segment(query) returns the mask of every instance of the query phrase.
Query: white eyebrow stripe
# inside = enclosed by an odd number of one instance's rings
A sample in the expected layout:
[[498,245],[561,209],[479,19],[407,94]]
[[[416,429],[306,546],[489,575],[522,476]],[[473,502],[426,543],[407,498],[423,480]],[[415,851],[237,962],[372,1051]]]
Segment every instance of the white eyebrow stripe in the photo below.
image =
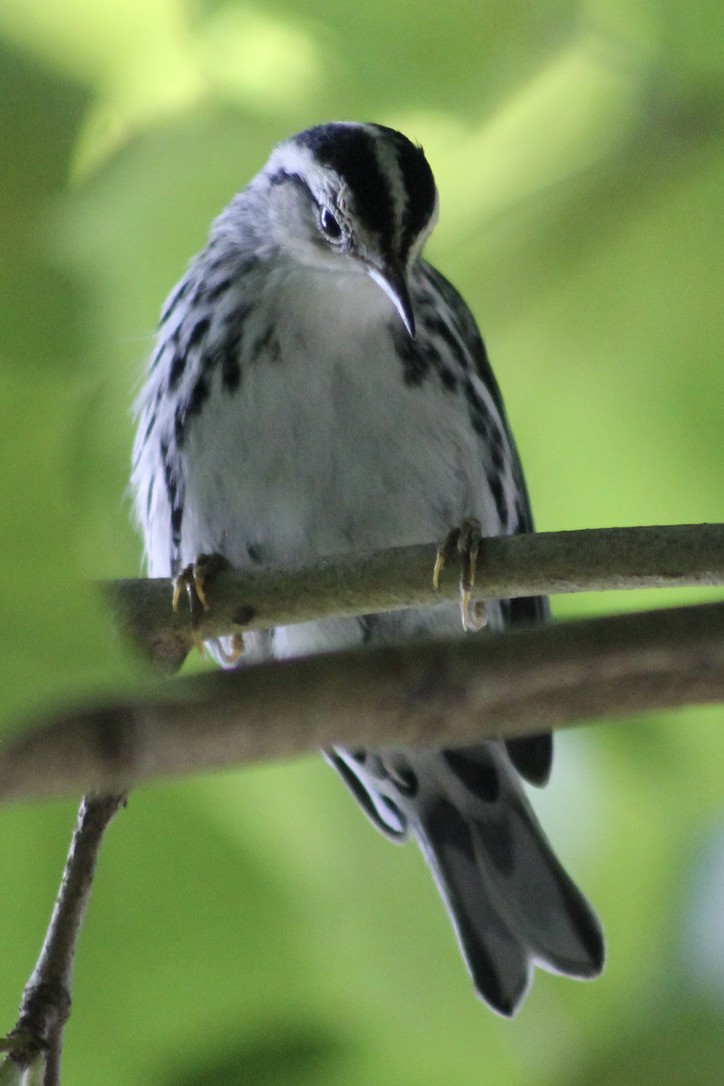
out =
[[394,251],[399,251],[402,239],[402,231],[408,199],[402,171],[395,150],[389,141],[381,137],[379,132],[370,126],[372,133],[375,137],[374,146],[377,160],[381,174],[386,179],[393,212],[394,230]]

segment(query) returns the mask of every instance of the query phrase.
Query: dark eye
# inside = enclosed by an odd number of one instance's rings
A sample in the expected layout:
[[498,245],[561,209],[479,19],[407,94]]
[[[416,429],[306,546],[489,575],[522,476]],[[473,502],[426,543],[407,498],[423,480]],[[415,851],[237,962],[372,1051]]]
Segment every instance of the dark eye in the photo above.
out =
[[322,208],[319,217],[319,222],[322,232],[332,241],[338,241],[342,236],[342,228],[337,218],[326,208]]

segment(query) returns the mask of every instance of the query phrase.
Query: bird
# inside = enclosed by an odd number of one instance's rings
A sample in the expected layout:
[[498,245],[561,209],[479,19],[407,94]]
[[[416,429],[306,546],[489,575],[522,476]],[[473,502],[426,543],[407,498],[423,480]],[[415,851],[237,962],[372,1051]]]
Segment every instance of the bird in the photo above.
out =
[[[165,303],[139,398],[130,487],[150,577],[179,576],[203,554],[214,554],[240,569],[413,544],[464,540],[470,565],[477,538],[534,531],[524,477],[499,388],[474,317],[458,291],[422,255],[438,217],[438,190],[423,148],[394,129],[375,123],[331,122],[313,126],[275,145],[266,164],[214,219],[207,241]],[[393,842],[416,838],[446,906],[477,995],[501,1016],[513,1016],[530,985],[534,967],[580,979],[597,977],[604,963],[604,939],[598,917],[553,852],[522,786],[546,784],[552,764],[552,736],[544,734],[447,749],[335,748],[323,752],[374,824]],[[261,659],[285,659],[326,651],[392,645],[430,637],[487,636],[486,631],[464,633],[457,605],[448,601],[389,613],[330,619],[246,634],[242,667]],[[550,621],[545,596],[485,602],[485,626],[495,630]],[[213,656],[228,665],[232,647],[222,639],[210,646]]]

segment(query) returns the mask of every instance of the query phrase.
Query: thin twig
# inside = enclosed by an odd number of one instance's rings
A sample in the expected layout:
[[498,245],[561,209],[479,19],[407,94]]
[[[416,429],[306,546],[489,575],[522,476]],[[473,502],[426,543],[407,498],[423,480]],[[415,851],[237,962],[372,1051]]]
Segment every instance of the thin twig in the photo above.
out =
[[[724,584],[724,524],[602,529],[489,538],[483,541],[477,567],[476,595],[488,599],[602,590]],[[436,550],[434,544],[388,549],[371,554],[331,557],[305,565],[222,571],[206,584],[209,612],[196,614],[198,634],[205,638],[329,617],[369,614],[456,599],[458,591],[454,558],[436,593],[431,576]],[[104,586],[118,626],[143,652],[169,671],[178,667],[194,643],[194,631],[187,608],[174,615],[169,605],[172,589],[169,579],[107,581]]]
[[724,602],[614,616],[445,641],[392,646],[248,666],[235,672],[204,674],[165,684],[161,694],[74,709],[6,744],[0,755],[0,802],[88,790],[121,791],[146,779],[237,765],[249,761],[286,758],[333,744],[453,745],[489,738],[510,738],[608,716],[724,700]]
[[89,899],[100,846],[106,828],[125,799],[123,794],[107,795],[86,795],[81,804],[60,887],[42,948],[33,972],[24,989],[17,1024],[3,1045],[8,1052],[8,1059],[24,1070],[37,1059],[44,1060],[43,1086],[59,1086],[63,1027],[70,1013],[72,967],[81,926]]

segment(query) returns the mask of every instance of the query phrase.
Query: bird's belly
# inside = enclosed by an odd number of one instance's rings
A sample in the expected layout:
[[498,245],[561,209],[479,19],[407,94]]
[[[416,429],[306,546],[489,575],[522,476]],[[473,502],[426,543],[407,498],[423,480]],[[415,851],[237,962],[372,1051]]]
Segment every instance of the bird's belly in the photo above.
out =
[[[181,561],[190,563],[200,551],[218,551],[239,568],[255,563],[299,562],[330,555],[441,541],[448,530],[467,516],[477,516],[487,534],[498,534],[501,526],[486,478],[479,439],[470,424],[468,406],[459,385],[450,390],[432,370],[417,384],[406,382],[389,325],[376,314],[374,321],[340,322],[332,311],[310,326],[278,327],[278,342],[289,345],[242,367],[241,383],[233,395],[214,389],[188,438]],[[357,620],[331,620],[275,630],[273,654],[283,656],[359,644],[361,639],[395,641],[425,632],[452,633],[461,630],[458,607],[451,604],[377,617],[361,626]]]
[[244,370],[240,388],[232,395],[219,390],[210,399],[188,440],[182,561],[191,561],[200,550],[219,550],[237,567],[257,562],[299,561],[325,555],[440,540],[448,528],[470,514],[479,516],[491,534],[499,530],[485,501],[484,472],[461,398],[441,388],[433,375],[420,385],[404,384],[400,361],[392,351],[389,336],[370,337],[365,352],[344,342],[297,344],[292,359],[259,360]]

